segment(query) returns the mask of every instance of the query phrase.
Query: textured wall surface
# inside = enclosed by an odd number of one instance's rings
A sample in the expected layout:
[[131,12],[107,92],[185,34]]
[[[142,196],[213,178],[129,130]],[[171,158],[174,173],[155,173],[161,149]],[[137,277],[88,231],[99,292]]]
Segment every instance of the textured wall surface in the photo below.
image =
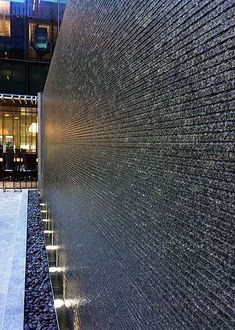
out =
[[80,324],[80,329],[160,329],[232,329],[233,314],[232,285],[233,229],[232,216],[234,212],[234,57],[234,0],[99,0],[93,1],[71,0],[67,8],[43,96],[43,172],[44,192],[52,211],[64,255],[63,260],[66,266],[65,297],[72,300],[75,324]]

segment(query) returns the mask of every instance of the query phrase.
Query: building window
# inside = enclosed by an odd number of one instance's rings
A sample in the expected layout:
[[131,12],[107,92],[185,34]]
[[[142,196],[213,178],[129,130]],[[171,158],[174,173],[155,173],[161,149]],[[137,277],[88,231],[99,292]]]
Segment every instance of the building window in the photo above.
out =
[[0,14],[6,15],[10,15],[10,1],[4,1],[0,0]]
[[0,36],[9,36],[11,35],[10,26],[10,1],[2,1],[0,0]]
[[0,36],[4,36],[9,37],[10,35],[10,18],[5,16],[2,16],[1,14],[0,19]]
[[36,152],[37,144],[37,109],[32,107],[18,107],[4,106],[0,105],[0,158],[1,156],[1,152],[5,149],[10,148],[15,150],[19,149],[23,149],[29,152]]

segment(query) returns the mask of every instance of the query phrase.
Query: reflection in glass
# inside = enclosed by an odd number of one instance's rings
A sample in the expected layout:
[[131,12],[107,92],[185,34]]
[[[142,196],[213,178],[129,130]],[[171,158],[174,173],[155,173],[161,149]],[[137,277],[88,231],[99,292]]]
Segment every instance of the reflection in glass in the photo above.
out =
[[58,27],[60,26],[66,4],[66,1],[62,0],[53,1],[37,0],[18,0],[6,1],[0,0],[0,57],[7,59],[14,59],[50,61],[55,45],[58,33]]

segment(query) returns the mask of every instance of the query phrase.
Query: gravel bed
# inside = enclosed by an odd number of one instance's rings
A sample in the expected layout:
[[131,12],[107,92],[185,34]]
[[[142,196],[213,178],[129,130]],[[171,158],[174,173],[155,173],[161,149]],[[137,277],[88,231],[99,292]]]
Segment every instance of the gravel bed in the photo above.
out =
[[28,206],[27,244],[26,267],[25,299],[24,329],[27,330],[31,329],[44,330],[58,330],[56,315],[54,307],[53,296],[49,274],[48,261],[46,251],[43,229],[43,225],[41,220],[41,216],[38,193],[37,191],[29,191]]

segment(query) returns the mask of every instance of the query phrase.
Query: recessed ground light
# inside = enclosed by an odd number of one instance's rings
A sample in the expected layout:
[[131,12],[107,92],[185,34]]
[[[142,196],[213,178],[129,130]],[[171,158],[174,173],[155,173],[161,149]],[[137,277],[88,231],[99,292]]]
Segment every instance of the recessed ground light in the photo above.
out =
[[64,301],[61,299],[55,299],[54,302],[54,306],[55,308],[59,308],[63,306],[64,306]]
[[58,250],[60,247],[57,245],[49,245],[45,247],[47,248],[45,249],[50,250]]
[[51,273],[60,272],[64,272],[65,270],[65,268],[63,267],[49,267],[49,272]]
[[48,219],[42,219],[43,222],[50,222],[50,220]]
[[53,234],[55,232],[52,230],[44,230],[44,233],[47,234]]
[[4,114],[5,117],[9,117],[11,115],[9,114]]
[[18,117],[14,117],[15,120],[18,120],[20,118]]
[[40,203],[40,206],[45,206],[47,204],[43,203]]
[[47,213],[47,211],[45,210],[41,210],[41,213]]

